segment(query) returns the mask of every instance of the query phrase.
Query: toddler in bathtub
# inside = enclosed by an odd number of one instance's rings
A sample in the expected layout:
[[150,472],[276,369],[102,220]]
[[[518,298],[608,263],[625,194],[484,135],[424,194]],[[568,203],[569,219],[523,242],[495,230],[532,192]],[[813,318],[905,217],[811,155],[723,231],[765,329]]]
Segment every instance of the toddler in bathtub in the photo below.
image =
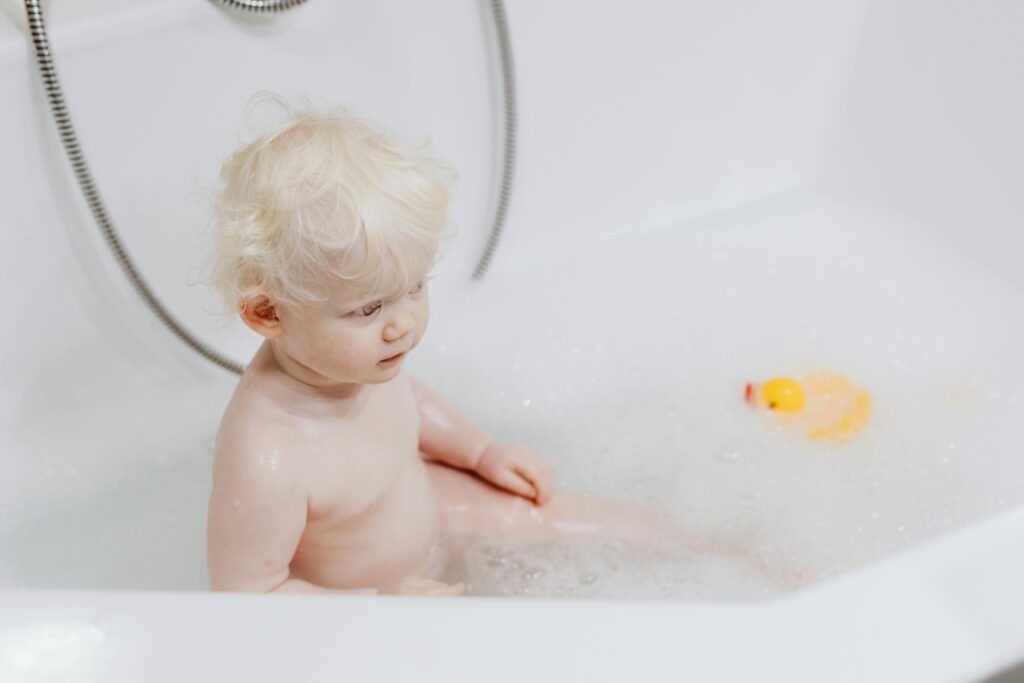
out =
[[214,590],[296,593],[326,592],[419,595],[460,595],[467,586],[445,579],[445,557],[463,541],[479,534],[525,544],[583,532],[622,535],[659,533],[668,527],[657,515],[624,510],[554,490],[551,464],[529,447],[497,442],[402,367],[422,339],[429,319],[428,279],[447,220],[449,168],[342,110],[296,109],[273,95],[287,119],[229,156],[222,168],[223,187],[215,203],[217,241],[211,273],[225,301],[264,340],[242,376],[224,414],[217,437],[208,520],[208,570]]

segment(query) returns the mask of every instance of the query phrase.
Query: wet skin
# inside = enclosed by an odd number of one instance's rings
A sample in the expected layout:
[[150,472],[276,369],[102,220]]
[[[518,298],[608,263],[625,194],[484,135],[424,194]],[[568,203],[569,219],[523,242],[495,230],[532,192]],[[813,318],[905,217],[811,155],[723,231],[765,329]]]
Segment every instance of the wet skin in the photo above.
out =
[[[277,310],[265,300],[242,308],[243,320],[267,338],[244,373],[224,415],[217,438],[208,524],[208,559],[211,587],[221,590],[302,592],[343,591],[420,594],[458,594],[465,586],[439,583],[443,555],[441,531],[479,532],[494,521],[520,520],[512,526],[539,525],[545,518],[523,513],[547,502],[551,492],[551,467],[530,448],[494,443],[486,433],[402,370],[403,361],[421,339],[429,317],[426,288],[418,286],[390,301],[375,300],[367,293],[348,291],[298,315]],[[469,503],[481,514],[466,515]]]

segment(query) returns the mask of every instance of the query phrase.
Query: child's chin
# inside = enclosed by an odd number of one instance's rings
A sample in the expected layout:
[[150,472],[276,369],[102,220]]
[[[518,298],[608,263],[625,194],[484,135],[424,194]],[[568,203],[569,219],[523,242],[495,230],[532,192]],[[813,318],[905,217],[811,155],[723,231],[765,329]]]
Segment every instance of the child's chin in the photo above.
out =
[[400,373],[403,363],[399,362],[388,366],[378,366],[377,371],[369,381],[368,379],[368,383],[383,383],[391,380]]

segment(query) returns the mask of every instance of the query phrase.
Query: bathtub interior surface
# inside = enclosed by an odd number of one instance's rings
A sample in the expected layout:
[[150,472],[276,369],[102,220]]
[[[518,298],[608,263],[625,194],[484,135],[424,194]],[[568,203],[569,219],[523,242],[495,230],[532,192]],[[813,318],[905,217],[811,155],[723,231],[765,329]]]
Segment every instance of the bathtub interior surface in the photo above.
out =
[[[185,377],[147,377],[144,383],[99,366],[62,367],[64,374],[46,387],[47,395],[60,397],[48,419],[25,420],[15,435],[19,460],[14,473],[17,486],[11,486],[0,509],[4,522],[0,527],[0,579],[8,586],[206,590],[205,538],[206,504],[210,492],[213,442],[217,424],[236,381],[225,372],[195,373]],[[87,387],[85,391],[66,388],[80,385]]]
[[[1019,485],[1021,368],[1013,347],[1020,338],[1020,158],[1022,5],[1008,1],[970,5],[916,0],[678,5],[636,3],[626,22],[619,6],[581,2],[509,7],[520,66],[520,165],[508,229],[491,277],[477,286],[462,283],[484,238],[497,128],[488,96],[495,83],[480,12],[462,3],[313,3],[281,25],[235,22],[206,2],[53,2],[55,46],[74,119],[109,202],[143,271],[189,325],[244,360],[255,344],[243,327],[219,328],[188,279],[205,219],[192,194],[233,144],[245,98],[262,86],[352,101],[411,136],[428,134],[463,175],[453,206],[461,241],[434,283],[435,323],[409,366],[499,436],[532,443],[554,460],[562,487],[621,502],[659,506],[701,533],[748,545],[773,566],[794,570],[787,583],[764,582],[761,571],[710,555],[621,557],[597,548],[550,547],[524,554],[482,545],[469,559],[485,594],[724,599],[778,596],[758,603],[692,604],[469,599],[453,604],[162,593],[205,589],[204,528],[211,440],[235,379],[204,365],[153,321],[113,264],[71,182],[33,71],[24,32],[0,25],[0,79],[13,98],[0,114],[0,142],[17,162],[0,164],[0,184],[12,229],[1,234],[0,275],[13,297],[4,320],[3,469],[0,485],[0,586],[19,589],[0,594],[0,648],[49,640],[54,622],[110,654],[126,680],[178,680],[201,667],[211,678],[335,680],[353,661],[368,678],[444,669],[455,679],[521,680],[542,671],[602,681],[670,672],[737,680],[782,671],[786,680],[967,680],[1020,658],[1021,523]],[[840,452],[789,439],[736,401],[740,383],[813,364],[859,379],[879,400],[870,429]],[[31,591],[23,588],[148,588],[146,593]],[[507,660],[511,640],[537,656]],[[448,658],[453,637],[473,646]],[[397,658],[384,631],[408,648]]]
[[[700,532],[747,544],[772,564],[797,570],[784,585],[715,555],[622,557],[602,548],[546,547],[523,555],[483,544],[467,559],[484,594],[664,598],[689,601],[411,600],[238,596],[180,591],[205,590],[204,529],[211,442],[235,378],[207,366],[162,329],[125,283],[76,193],[35,77],[18,1],[6,0],[0,20],[0,83],[12,97],[0,113],[0,145],[16,162],[0,164],[7,229],[0,233],[0,276],[8,291],[0,408],[0,678],[17,680],[34,651],[56,676],[95,663],[104,680],[332,680],[356,669],[369,681],[442,672],[451,680],[520,680],[545,672],[568,679],[679,678],[739,680],[775,673],[787,680],[974,680],[1020,659],[1018,578],[1024,570],[1018,467],[1021,373],[1012,343],[1020,339],[1021,155],[1020,37],[1024,7],[1008,0],[972,5],[914,0],[865,0],[687,5],[565,3],[509,6],[520,86],[520,163],[505,238],[487,282],[464,284],[484,239],[498,127],[490,97],[497,82],[485,13],[464,3],[314,3],[276,23],[237,21],[207,2],[102,0],[48,3],[60,75],[92,166],[142,271],[188,325],[242,361],[256,342],[241,325],[224,328],[207,312],[211,299],[189,283],[205,216],[194,194],[234,143],[246,97],[263,86],[348,103],[412,136],[431,134],[439,155],[454,160],[462,175],[452,208],[460,239],[433,283],[434,323],[408,367],[501,437],[530,442],[556,462],[560,486],[612,500],[660,507]],[[869,430],[840,452],[789,439],[736,401],[738,384],[813,363],[859,379],[880,400]],[[704,605],[691,601],[763,597],[773,600]],[[529,655],[508,658],[509,641]]]
[[[610,544],[562,543],[522,551],[489,540],[472,547],[465,560],[476,594],[732,601],[776,596],[852,569],[1024,502],[1019,491],[1021,438],[1014,428],[1024,415],[1024,367],[1015,353],[1024,302],[1017,286],[946,245],[921,227],[824,195],[793,195],[706,221],[640,234],[628,233],[501,267],[480,284],[439,283],[432,288],[433,322],[408,367],[501,439],[532,444],[552,459],[562,488],[626,504],[650,506],[676,517],[696,538],[712,539],[723,551],[680,553]],[[214,433],[235,379],[195,361],[184,376],[133,378],[130,364],[64,365],[41,392],[60,401],[44,421],[22,424],[19,462],[0,534],[1,579],[10,587],[205,589],[205,516]],[[872,390],[876,410],[866,432],[843,445],[811,442],[778,428],[741,402],[745,382],[814,370],[841,371]],[[739,562],[727,548],[751,548],[755,561]]]
[[[639,235],[634,231],[500,269],[476,291],[437,297],[434,328],[421,355],[423,377],[455,394],[502,439],[532,443],[552,457],[562,486],[608,499],[663,509],[718,551],[673,559],[616,552],[586,556],[570,546],[525,552],[493,545],[479,549],[478,589],[508,593],[733,600],[778,594],[863,565],[990,515],[1020,506],[1022,436],[1017,427],[1024,416],[1024,366],[1016,351],[1024,330],[1021,287],[916,222],[828,195],[793,194],[710,219]],[[745,382],[814,371],[839,372],[872,391],[873,415],[867,429],[846,443],[811,442],[742,404]],[[731,548],[753,548],[758,558],[746,565],[728,562]]]

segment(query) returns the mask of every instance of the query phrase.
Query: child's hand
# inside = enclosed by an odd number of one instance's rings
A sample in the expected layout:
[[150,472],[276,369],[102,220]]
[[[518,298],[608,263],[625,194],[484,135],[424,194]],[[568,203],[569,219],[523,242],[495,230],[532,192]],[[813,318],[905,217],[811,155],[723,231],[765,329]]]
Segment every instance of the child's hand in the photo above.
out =
[[550,466],[543,457],[529,447],[519,445],[491,443],[483,453],[476,467],[476,472],[482,477],[497,486],[534,501],[538,505],[543,505],[550,497],[553,486],[553,474]]
[[405,577],[399,584],[395,592],[396,595],[435,596],[457,596],[465,593],[466,587],[462,582],[452,585],[431,579],[416,577]]

